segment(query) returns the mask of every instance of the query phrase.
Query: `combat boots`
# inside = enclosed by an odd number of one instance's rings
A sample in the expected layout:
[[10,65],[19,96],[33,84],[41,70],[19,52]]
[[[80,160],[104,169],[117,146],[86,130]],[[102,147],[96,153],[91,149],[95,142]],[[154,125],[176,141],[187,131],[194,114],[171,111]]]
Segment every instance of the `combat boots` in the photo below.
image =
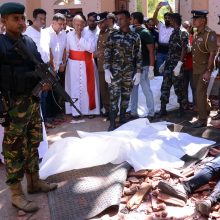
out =
[[182,105],[180,105],[179,110],[178,108],[177,115],[175,115],[179,118],[181,118],[184,114],[185,113],[184,109]]
[[38,210],[39,209],[37,205],[33,202],[29,200],[27,200],[22,190],[22,187],[20,182],[15,184],[14,184],[10,186],[11,194],[11,201],[13,206],[17,207],[17,208],[26,212],[34,212]]
[[165,103],[161,103],[161,108],[159,112],[157,113],[156,118],[159,118],[167,115],[166,106],[166,104]]
[[110,127],[109,125],[108,131],[114,131],[112,130],[116,129],[116,122],[115,121],[116,117],[116,113],[114,112],[110,112],[109,115],[110,123]]
[[120,111],[119,122],[121,125],[127,123],[128,120],[126,118],[126,109],[123,109],[123,107]]
[[50,183],[47,183],[39,178],[39,176],[38,172],[34,173],[30,173],[32,174],[26,173],[27,185],[27,189],[28,193],[36,193],[43,192],[47,193],[48,192],[56,189],[57,188],[57,184],[53,183],[49,184]]

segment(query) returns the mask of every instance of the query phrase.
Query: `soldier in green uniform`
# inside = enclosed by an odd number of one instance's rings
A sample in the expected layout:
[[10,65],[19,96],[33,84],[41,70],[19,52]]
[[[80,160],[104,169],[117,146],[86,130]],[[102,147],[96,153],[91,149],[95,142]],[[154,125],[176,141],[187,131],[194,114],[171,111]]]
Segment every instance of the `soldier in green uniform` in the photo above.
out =
[[193,15],[193,25],[197,30],[194,36],[192,48],[193,64],[193,81],[195,89],[196,99],[198,111],[198,120],[192,123],[192,127],[197,128],[207,126],[207,120],[210,110],[210,108],[207,102],[207,89],[210,78],[214,65],[214,61],[217,49],[217,38],[216,33],[206,26],[207,24],[207,17],[208,11],[202,11],[194,10],[191,12]]
[[[121,98],[120,107],[120,116],[119,121],[121,124],[126,122],[125,114],[128,107],[131,92],[133,84],[138,85],[140,81],[140,78],[142,70],[142,66],[141,47],[140,38],[137,33],[132,32],[129,27],[130,23],[130,13],[127,11],[121,11],[117,13],[118,23],[120,29],[113,32],[109,35],[106,45],[106,48],[104,54],[104,61],[105,79],[109,86],[110,100],[110,122],[109,131],[116,129],[115,119],[118,112],[118,108],[119,98]],[[134,71],[136,73],[133,77]]]
[[176,13],[172,13],[170,16],[170,24],[174,29],[170,37],[169,44],[168,56],[166,61],[164,65],[164,70],[163,81],[161,87],[161,98],[160,96],[161,103],[161,107],[160,111],[156,117],[161,117],[167,114],[166,108],[166,104],[169,103],[170,91],[173,84],[174,90],[177,96],[177,100],[179,104],[179,110],[177,116],[181,117],[184,112],[184,106],[186,102],[184,95],[183,78],[183,70],[182,66],[187,49],[188,39],[188,33],[180,29],[182,21],[180,14]]
[[[39,167],[38,163],[39,161],[38,148],[39,144],[42,139],[42,123],[40,115],[40,107],[39,100],[31,95],[33,89],[39,82],[39,78],[34,74],[35,66],[32,62],[18,54],[13,47],[17,39],[21,39],[33,55],[41,62],[42,62],[40,55],[34,42],[28,36],[22,35],[25,23],[24,12],[25,8],[22,4],[16,3],[5,3],[0,6],[1,21],[6,26],[6,35],[0,34],[0,90],[5,98],[5,99],[9,101],[9,109],[8,113],[10,121],[5,129],[3,144],[3,152],[6,170],[7,179],[6,180],[11,192],[11,202],[16,207],[27,212],[32,212],[37,210],[38,206],[33,202],[27,199],[23,192],[21,184],[24,174],[26,174],[27,182],[27,189],[28,193],[47,192],[56,188],[57,184],[49,184],[39,179]],[[49,84],[44,84],[42,90],[49,90]]]
[[95,16],[95,20],[98,25],[100,29],[100,32],[98,37],[96,53],[95,55],[97,59],[97,63],[99,76],[99,80],[100,90],[101,99],[104,109],[105,107],[105,111],[104,115],[105,117],[109,117],[109,109],[110,105],[109,96],[108,85],[106,81],[105,80],[105,75],[103,67],[104,61],[104,51],[106,47],[106,45],[107,39],[111,31],[110,30],[108,26],[108,22],[107,17],[108,13],[107,12],[103,12],[103,13],[98,14]]

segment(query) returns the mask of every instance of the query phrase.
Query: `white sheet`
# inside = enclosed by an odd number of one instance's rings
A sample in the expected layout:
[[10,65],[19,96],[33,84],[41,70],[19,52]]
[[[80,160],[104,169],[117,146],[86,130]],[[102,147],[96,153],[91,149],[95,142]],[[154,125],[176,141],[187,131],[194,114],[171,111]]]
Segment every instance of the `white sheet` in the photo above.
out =
[[[158,76],[151,80],[150,79],[150,84],[153,95],[154,100],[154,104],[155,112],[158,112],[160,109],[160,98],[161,94],[160,90],[163,79],[163,77],[162,76]],[[141,86],[139,86],[138,99],[138,112],[139,116],[146,116],[148,113],[148,109],[146,105],[146,100],[141,88]],[[169,102],[167,105],[167,110],[171,110],[175,109],[179,107],[179,105],[177,102],[177,98],[175,94],[173,86],[171,88]],[[188,93],[189,101],[192,101],[192,92],[190,87],[189,86]],[[130,105],[128,109],[129,111],[130,107]]]
[[81,138],[71,137],[62,139],[51,145],[51,146],[45,155],[40,166],[40,177],[44,179],[51,175],[70,170],[84,168],[104,164],[111,162],[117,164],[126,161],[132,165],[135,170],[160,168],[167,167],[178,168],[183,166],[183,162],[179,158],[186,154],[193,155],[203,148],[213,144],[215,142],[200,138],[194,137],[187,134],[169,131],[165,122],[154,123],[150,124],[145,118],[132,121],[111,132],[100,132],[90,133],[79,131],[78,133]]

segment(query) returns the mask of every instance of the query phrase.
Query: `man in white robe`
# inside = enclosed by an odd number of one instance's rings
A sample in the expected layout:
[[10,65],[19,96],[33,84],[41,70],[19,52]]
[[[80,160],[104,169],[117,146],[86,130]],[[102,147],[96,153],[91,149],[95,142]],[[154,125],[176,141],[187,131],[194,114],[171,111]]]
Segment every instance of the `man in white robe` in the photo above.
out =
[[[97,84],[95,78],[94,64],[93,57],[93,53],[96,47],[96,42],[94,36],[89,32],[84,30],[85,22],[80,15],[76,15],[73,20],[74,30],[67,34],[67,43],[66,47],[68,60],[67,65],[66,71],[65,86],[66,92],[73,98],[77,98],[78,100],[75,104],[80,111],[81,111],[83,115],[96,115],[100,114],[99,97],[97,90]],[[69,103],[66,103],[66,114],[72,114],[74,117],[79,115],[73,107],[71,107]]]

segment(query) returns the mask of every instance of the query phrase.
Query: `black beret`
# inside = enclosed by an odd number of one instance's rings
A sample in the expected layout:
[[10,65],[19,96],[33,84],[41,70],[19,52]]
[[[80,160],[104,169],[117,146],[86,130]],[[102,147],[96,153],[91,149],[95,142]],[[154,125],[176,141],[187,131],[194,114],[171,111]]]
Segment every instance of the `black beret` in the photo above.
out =
[[96,23],[100,22],[105,21],[103,20],[107,19],[108,12],[107,14],[107,12],[103,12],[103,13],[96,14],[95,17],[95,22],[98,22]]
[[12,14],[24,14],[25,9],[24,5],[20,4],[21,3],[11,2],[7,2],[9,3],[2,4],[0,7],[0,13],[1,15]]
[[208,13],[210,13],[206,10],[192,10],[191,12],[193,16],[192,18],[206,18]]

